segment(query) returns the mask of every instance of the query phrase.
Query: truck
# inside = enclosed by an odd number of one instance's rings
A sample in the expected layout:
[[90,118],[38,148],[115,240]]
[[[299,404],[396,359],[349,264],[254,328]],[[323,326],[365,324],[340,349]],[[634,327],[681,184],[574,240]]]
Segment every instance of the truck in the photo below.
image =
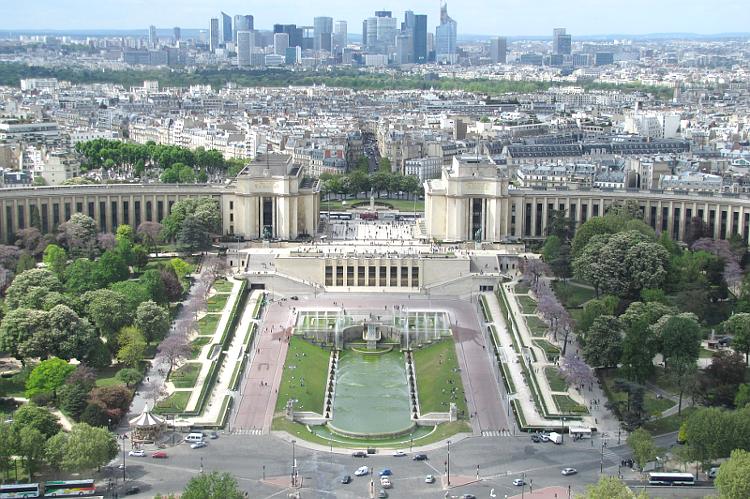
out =
[[550,441],[558,445],[563,443],[563,436],[560,434],[556,432],[550,432],[548,436]]

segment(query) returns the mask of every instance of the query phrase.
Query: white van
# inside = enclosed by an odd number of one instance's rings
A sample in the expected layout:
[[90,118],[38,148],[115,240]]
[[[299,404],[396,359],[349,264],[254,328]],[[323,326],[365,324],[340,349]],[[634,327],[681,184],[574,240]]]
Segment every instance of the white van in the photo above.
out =
[[185,439],[186,442],[194,443],[195,442],[202,442],[204,438],[203,434],[201,433],[189,433]]

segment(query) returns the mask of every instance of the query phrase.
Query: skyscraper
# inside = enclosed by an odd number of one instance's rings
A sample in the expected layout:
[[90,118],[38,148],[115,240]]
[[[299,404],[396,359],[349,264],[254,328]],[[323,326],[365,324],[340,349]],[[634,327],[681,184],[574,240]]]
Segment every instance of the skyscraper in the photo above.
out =
[[232,20],[230,16],[223,12],[221,12],[221,41],[225,43],[233,41]]
[[378,50],[382,53],[388,53],[391,47],[395,47],[395,41],[398,30],[397,29],[397,19],[392,17],[380,16],[376,16],[377,22],[377,40]]
[[371,17],[366,19],[365,36],[363,43],[364,47],[368,50],[374,50],[377,44],[377,33],[378,17]]
[[334,31],[334,47],[337,49],[341,49],[347,46],[348,42],[348,30],[347,21],[336,21]]
[[420,64],[428,63],[427,36],[427,15],[418,14],[414,16],[413,40],[414,54],[414,62]]
[[492,63],[503,63],[503,64],[507,62],[507,39],[504,37],[497,37],[490,40],[490,52],[489,56]]
[[406,31],[397,35],[395,43],[395,49],[396,57],[395,62],[400,65],[405,64],[409,64],[414,62],[413,36],[411,31]]
[[234,40],[236,43],[237,32],[242,31],[254,31],[254,19],[252,15],[234,15],[234,25],[233,29],[234,33]]
[[175,44],[176,44],[181,41],[181,31],[180,27],[174,27],[173,30],[173,36]]
[[314,17],[314,31],[313,35],[314,41],[314,50],[331,50],[331,39],[333,32],[333,18],[321,16],[321,17]]
[[274,54],[279,55],[286,55],[286,49],[289,48],[289,35],[286,33],[275,33],[273,37]]
[[289,36],[289,46],[292,47],[297,46],[302,47],[303,43],[303,30],[299,28],[294,24],[290,24],[286,25],[282,24],[274,24],[274,33],[287,33]]
[[239,31],[237,34],[237,61],[238,67],[243,68],[248,67],[252,65],[252,55],[255,48],[254,31]]
[[572,40],[571,35],[567,34],[565,28],[557,28],[553,30],[553,55],[571,55],[571,50]]
[[151,25],[150,27],[149,25],[149,37],[148,41],[149,47],[153,48],[157,48],[156,47],[158,43],[157,32],[155,25]]
[[219,45],[219,18],[210,18],[209,39],[209,48],[211,52],[215,52]]
[[457,22],[448,16],[447,8],[447,4],[446,0],[441,0],[441,11],[440,24],[436,29],[435,41],[436,59],[437,63],[447,63],[451,64],[456,62],[457,58]]

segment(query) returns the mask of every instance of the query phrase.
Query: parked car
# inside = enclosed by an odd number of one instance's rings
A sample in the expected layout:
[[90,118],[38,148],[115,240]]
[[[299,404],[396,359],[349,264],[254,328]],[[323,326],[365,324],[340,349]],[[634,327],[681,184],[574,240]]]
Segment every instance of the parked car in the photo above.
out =
[[379,472],[379,476],[382,477],[386,476],[390,476],[393,474],[391,469],[385,468]]
[[363,476],[369,474],[369,468],[366,466],[361,466],[355,471],[354,475],[357,476]]
[[207,446],[207,443],[203,441],[199,442],[195,442],[191,444],[190,445],[191,449],[197,449],[202,448]]
[[425,483],[432,484],[435,482],[435,477],[432,475],[427,475],[425,478]]
[[532,442],[537,443],[543,442],[540,436],[536,434],[533,434],[531,437]]
[[351,483],[352,479],[350,475],[345,475],[341,478],[340,483],[344,484],[348,484]]
[[416,454],[413,458],[413,460],[418,461],[423,461],[428,459],[427,455],[425,454],[423,454],[419,453],[421,454]]
[[132,450],[128,452],[128,456],[133,457],[145,457],[146,455],[145,451],[141,449],[137,450]]
[[160,459],[164,459],[168,457],[167,453],[164,451],[157,451],[153,453],[152,453],[151,457],[154,458]]
[[216,431],[212,431],[209,436],[210,439],[218,439],[219,437],[218,433]]
[[134,495],[140,493],[140,487],[136,486],[132,486],[125,490],[124,495]]
[[464,495],[460,496],[460,499],[477,499],[475,495],[468,493],[466,494],[462,494]]
[[393,453],[394,458],[395,457],[402,457],[407,455],[404,451],[400,450],[398,450]]
[[525,485],[525,481],[523,479],[519,478],[515,479],[512,482],[514,486],[521,486]]
[[380,489],[378,496],[379,499],[384,499],[388,497],[388,494],[384,489]]
[[564,476],[568,476],[572,475],[577,474],[577,470],[574,468],[564,468],[563,470],[562,468],[561,474]]
[[359,458],[365,458],[367,457],[367,453],[364,451],[356,451],[352,453],[352,457]]
[[719,470],[719,469],[718,465],[717,467],[711,467],[707,473],[707,477],[712,480],[714,480],[716,477]]
[[550,440],[550,439],[549,435],[545,433],[541,433],[539,436],[542,442],[549,442]]

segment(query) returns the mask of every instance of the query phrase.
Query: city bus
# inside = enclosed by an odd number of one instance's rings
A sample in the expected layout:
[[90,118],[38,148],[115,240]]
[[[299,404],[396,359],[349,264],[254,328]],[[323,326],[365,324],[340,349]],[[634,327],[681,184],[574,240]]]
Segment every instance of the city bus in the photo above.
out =
[[44,497],[88,496],[96,494],[96,489],[93,479],[87,479],[85,480],[71,480],[49,481],[45,482],[44,487]]
[[0,499],[11,499],[34,498],[40,497],[40,483],[22,483],[20,484],[10,484],[0,485]]
[[668,486],[677,485],[695,485],[695,476],[689,473],[659,473],[653,472],[649,474],[649,485],[664,485]]

